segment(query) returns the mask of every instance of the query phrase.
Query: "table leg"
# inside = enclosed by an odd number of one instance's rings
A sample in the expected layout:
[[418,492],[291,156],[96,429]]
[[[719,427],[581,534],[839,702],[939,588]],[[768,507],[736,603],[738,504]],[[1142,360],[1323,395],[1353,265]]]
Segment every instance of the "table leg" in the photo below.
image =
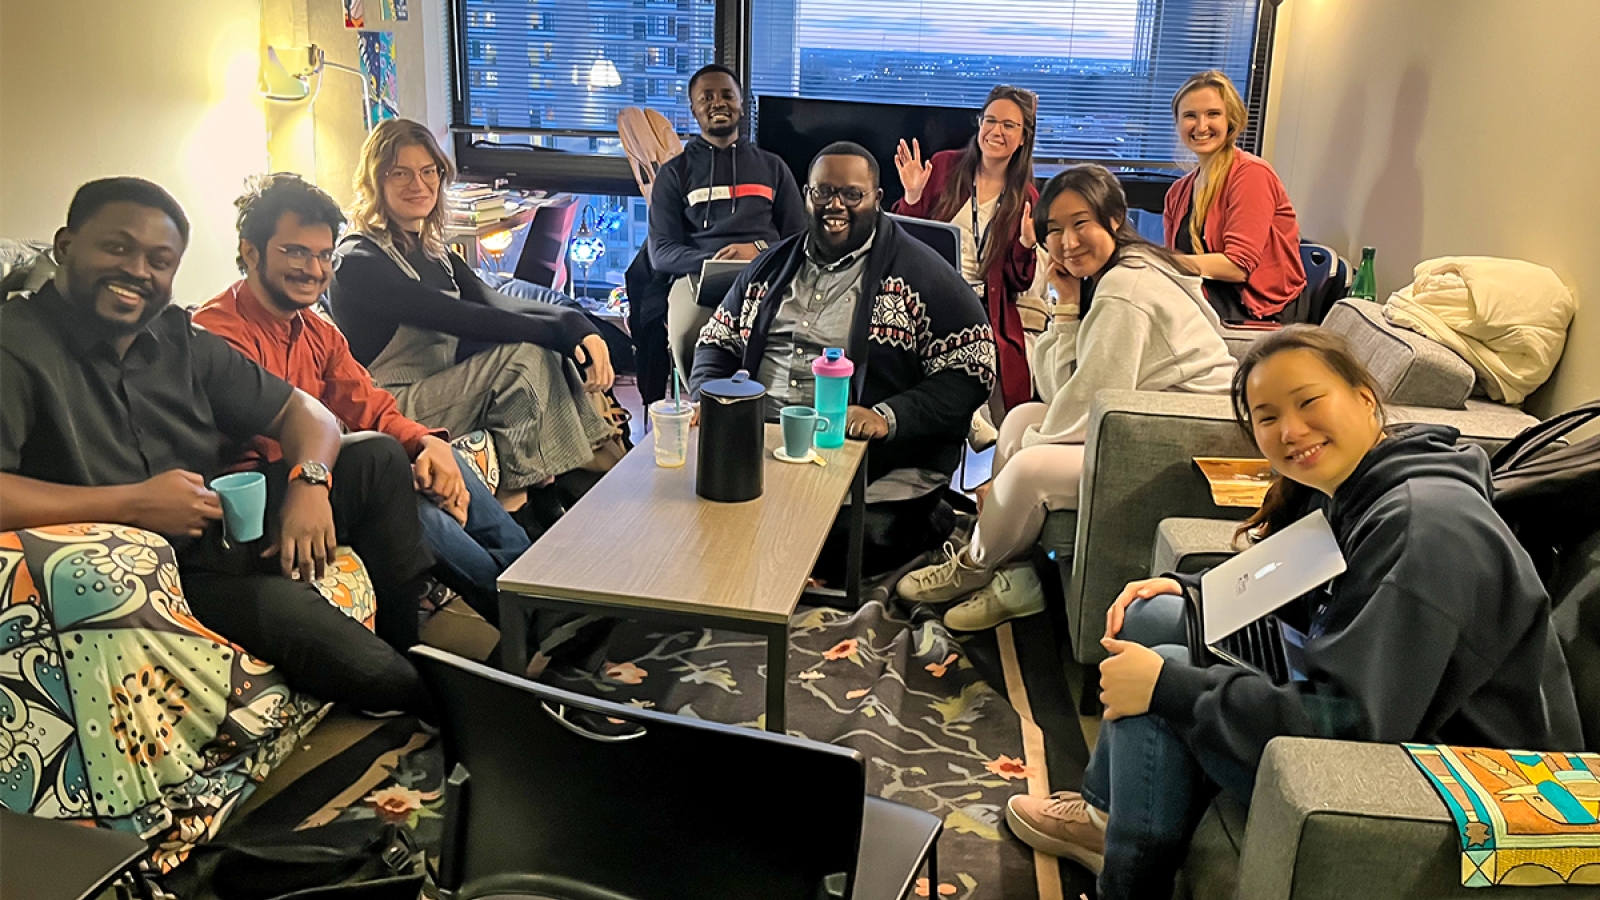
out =
[[525,674],[529,662],[527,648],[527,635],[529,611],[516,595],[502,591],[499,595],[499,611],[501,639],[500,650],[501,665],[504,670],[519,677]]
[[851,609],[859,608],[861,601],[861,585],[864,547],[865,512],[865,494],[867,486],[867,460],[865,452],[856,470],[851,492],[845,595]]
[[768,657],[767,663],[766,730],[781,734],[786,733],[786,707],[788,627],[786,623],[772,628],[766,632]]

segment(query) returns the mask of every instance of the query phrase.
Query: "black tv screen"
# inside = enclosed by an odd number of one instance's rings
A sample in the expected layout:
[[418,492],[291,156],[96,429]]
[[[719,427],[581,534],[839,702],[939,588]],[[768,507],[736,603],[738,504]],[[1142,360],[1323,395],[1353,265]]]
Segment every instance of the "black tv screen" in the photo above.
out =
[[979,109],[794,98],[762,95],[757,100],[756,144],[784,159],[800,185],[807,184],[809,163],[822,148],[835,141],[848,140],[863,145],[875,156],[880,166],[885,210],[903,195],[894,159],[899,140],[918,139],[925,160],[938,151],[961,148],[976,134]]

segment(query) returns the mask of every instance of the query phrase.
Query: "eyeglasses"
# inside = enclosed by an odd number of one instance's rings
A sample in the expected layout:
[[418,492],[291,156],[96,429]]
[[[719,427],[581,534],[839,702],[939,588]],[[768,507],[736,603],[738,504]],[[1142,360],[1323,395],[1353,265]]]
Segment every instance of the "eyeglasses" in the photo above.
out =
[[442,176],[442,169],[438,166],[426,166],[420,169],[414,170],[402,168],[391,168],[384,173],[384,177],[390,184],[403,185],[411,183],[413,179],[419,176],[425,184],[434,185],[438,184]]
[[324,268],[330,267],[334,256],[334,250],[330,249],[316,253],[312,252],[308,247],[296,245],[280,246],[276,248],[298,267],[305,268],[314,257]]
[[976,119],[981,128],[999,127],[1005,134],[1015,134],[1023,129],[1024,123],[1000,119],[993,116],[981,115]]
[[838,188],[828,185],[808,185],[805,190],[811,199],[817,206],[827,206],[836,198],[840,199],[846,207],[854,207],[860,204],[867,196],[867,192],[855,187]]

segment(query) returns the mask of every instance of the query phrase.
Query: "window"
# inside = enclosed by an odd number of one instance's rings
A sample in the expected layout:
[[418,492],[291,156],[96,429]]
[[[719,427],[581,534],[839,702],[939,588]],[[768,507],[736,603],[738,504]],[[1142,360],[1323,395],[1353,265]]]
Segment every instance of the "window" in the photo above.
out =
[[[715,4],[701,0],[538,0],[462,0],[458,8],[466,57],[461,67],[466,96],[467,125],[514,124],[530,119],[530,127],[614,135],[616,114],[625,106],[650,105],[676,123],[693,123],[682,82],[690,72],[715,57]],[[528,89],[542,90],[538,116],[530,115]],[[600,152],[621,152],[612,140]],[[497,73],[491,81],[485,74],[491,68]]]
[[1005,0],[967,0],[939,5],[916,0],[878,0],[867,6],[856,0],[748,0],[752,5],[751,93],[801,97],[980,108],[988,91],[997,84],[1014,84],[1040,94],[1035,153],[1036,157],[1171,162],[1181,157],[1169,106],[1173,92],[1188,76],[1205,69],[1220,68],[1245,92],[1248,82],[1260,0],[1066,0],[1029,4]]
[[647,37],[654,38],[677,38],[677,20],[674,16],[662,15],[652,15],[647,18],[647,25],[646,29]]

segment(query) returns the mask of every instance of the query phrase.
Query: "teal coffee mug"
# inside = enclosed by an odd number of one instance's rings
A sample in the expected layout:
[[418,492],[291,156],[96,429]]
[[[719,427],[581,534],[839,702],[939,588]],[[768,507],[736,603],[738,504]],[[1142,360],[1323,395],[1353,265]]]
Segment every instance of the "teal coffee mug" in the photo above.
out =
[[264,533],[264,518],[267,496],[265,476],[258,472],[242,472],[222,476],[213,480],[209,486],[219,496],[224,515],[225,540],[236,543],[250,542],[260,539]]
[[828,428],[828,421],[820,416],[816,408],[804,406],[789,406],[782,409],[780,415],[784,444],[784,455],[793,460],[805,460],[812,450],[816,433]]

